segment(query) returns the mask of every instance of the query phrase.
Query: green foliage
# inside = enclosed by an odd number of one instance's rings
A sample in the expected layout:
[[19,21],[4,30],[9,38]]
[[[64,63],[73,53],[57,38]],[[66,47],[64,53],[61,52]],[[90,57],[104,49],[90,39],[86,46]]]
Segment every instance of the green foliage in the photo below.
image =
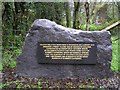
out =
[[95,88],[95,86],[91,85],[80,85],[79,88]]
[[[91,24],[90,27],[90,31],[93,31],[100,30],[104,29],[105,26],[103,25],[99,25]],[[86,24],[84,24],[80,26],[80,29],[85,30],[86,28]]]
[[42,82],[38,81],[38,85],[37,88],[40,89],[41,89],[41,83]]
[[95,89],[98,90],[107,90],[103,88],[97,88],[99,89]]
[[21,52],[20,50],[22,49],[15,49],[12,51],[6,51],[8,50],[3,51],[3,55],[2,58],[3,56],[2,63],[3,67],[7,67],[14,68],[16,67],[16,59]]
[[3,88],[8,86],[12,84],[16,84],[14,85],[19,86],[20,82],[20,81],[17,80],[13,82],[7,82],[3,84],[4,83],[0,83],[0,88]]
[[[101,24],[97,25],[98,24],[90,24],[90,31],[99,31],[103,29],[116,22],[116,20],[112,20],[112,21]],[[80,24],[80,29],[85,30],[86,28],[86,24],[82,24],[81,26]],[[111,32],[114,33],[114,30]]]
[[118,40],[115,41],[115,39],[119,38],[117,36],[113,36],[112,39],[112,60],[111,69],[114,71],[119,71],[120,70],[119,65],[119,60],[118,55],[119,57],[118,52]]
[[35,8],[36,16],[34,16],[38,19],[39,18],[48,19],[54,21],[59,24],[63,24],[60,22],[62,22],[64,9],[64,3],[60,2],[59,3],[57,2],[41,2],[39,3],[35,3]]
[[4,83],[0,83],[0,88],[6,88],[10,86],[11,85],[16,86],[17,89],[27,89],[34,88],[38,88],[38,90],[41,90],[42,86],[40,85],[42,85],[40,80],[36,83],[38,84],[32,84],[28,83],[30,84],[25,84],[19,81],[19,80],[15,80],[17,81],[7,82],[3,84]]
[[0,73],[3,69],[3,66],[1,62],[0,65]]

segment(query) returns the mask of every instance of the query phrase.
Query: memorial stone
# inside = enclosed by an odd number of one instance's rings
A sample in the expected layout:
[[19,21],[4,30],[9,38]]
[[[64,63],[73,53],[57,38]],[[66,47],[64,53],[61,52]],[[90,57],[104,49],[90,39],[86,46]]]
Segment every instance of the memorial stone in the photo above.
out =
[[78,30],[70,28],[67,28],[63,26],[59,25],[52,21],[45,19],[38,19],[33,22],[33,23],[26,37],[23,47],[22,53],[17,59],[17,64],[16,73],[23,76],[35,77],[39,77],[60,78],[67,78],[69,77],[76,78],[78,77],[82,79],[93,77],[98,78],[110,77],[112,74],[112,72],[110,68],[111,64],[112,56],[112,50],[111,35],[109,31],[86,31]]

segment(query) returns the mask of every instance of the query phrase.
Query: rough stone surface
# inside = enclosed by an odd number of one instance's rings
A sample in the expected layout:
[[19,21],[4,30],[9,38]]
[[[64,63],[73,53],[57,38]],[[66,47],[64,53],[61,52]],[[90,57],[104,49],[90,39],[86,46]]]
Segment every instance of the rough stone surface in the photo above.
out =
[[[73,77],[71,78],[77,77],[81,78],[81,79],[93,77],[97,78],[101,78],[110,77],[112,74],[110,68],[112,56],[112,51],[111,36],[109,32],[107,31],[84,31],[67,28],[57,24],[54,22],[44,19],[38,19],[34,21],[29,32],[26,37],[25,42],[23,46],[22,54],[18,57],[17,61],[17,65],[16,72],[17,73],[20,75],[32,77],[44,77],[49,78],[47,77],[54,78],[64,78]],[[41,41],[46,42],[97,42],[97,64],[95,65],[61,65],[43,64],[38,64],[37,61],[36,55],[37,47],[37,43]]]

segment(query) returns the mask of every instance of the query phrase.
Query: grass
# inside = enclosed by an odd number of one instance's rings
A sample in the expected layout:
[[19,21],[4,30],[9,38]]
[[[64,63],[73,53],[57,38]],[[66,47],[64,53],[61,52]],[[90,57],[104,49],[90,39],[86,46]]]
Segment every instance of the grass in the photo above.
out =
[[[103,29],[110,25],[111,25],[117,21],[118,20],[111,20],[113,21],[102,23],[104,24],[95,25],[97,24],[90,24],[90,31],[98,30],[98,31]],[[86,30],[86,24],[81,24],[80,27],[80,29],[85,30]]]
[[2,63],[0,65],[0,71],[2,71],[3,67],[7,67],[14,68],[16,67],[16,59],[19,55],[21,53],[21,49],[17,48],[15,48],[15,49],[11,51],[9,50],[7,50],[3,51],[2,58]]
[[41,88],[41,81],[37,81],[39,82],[36,84],[24,84],[22,83],[18,80],[11,82],[7,82],[4,84],[0,83],[0,88],[6,88],[10,86],[11,85],[17,86],[15,87],[18,89],[23,89],[34,88],[32,89],[37,88],[39,90],[41,90],[42,86]]
[[116,36],[112,36],[112,60],[111,69],[114,71],[119,71],[120,70],[118,66],[119,65],[118,56],[118,40],[114,40],[118,37]]

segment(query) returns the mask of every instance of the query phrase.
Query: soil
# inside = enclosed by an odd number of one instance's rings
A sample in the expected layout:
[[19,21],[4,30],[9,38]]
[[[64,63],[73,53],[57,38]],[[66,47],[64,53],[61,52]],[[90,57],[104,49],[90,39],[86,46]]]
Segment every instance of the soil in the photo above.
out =
[[[11,90],[10,89],[12,90],[16,88],[28,88],[26,89],[34,88],[65,88],[63,89],[74,88],[76,89],[81,88],[112,88],[109,90],[116,90],[120,89],[119,83],[120,81],[120,73],[115,72],[114,77],[110,78],[105,78],[100,80],[98,79],[93,78],[89,78],[85,80],[81,80],[80,78],[74,78],[60,79],[44,78],[31,78],[19,76],[15,73],[15,69],[8,68],[4,68],[3,72],[2,73],[3,75],[2,80],[3,78],[2,82],[4,86],[5,85],[3,88],[3,90],[9,90],[7,89]],[[8,85],[5,84],[8,83]],[[30,89],[32,90],[34,89]]]

